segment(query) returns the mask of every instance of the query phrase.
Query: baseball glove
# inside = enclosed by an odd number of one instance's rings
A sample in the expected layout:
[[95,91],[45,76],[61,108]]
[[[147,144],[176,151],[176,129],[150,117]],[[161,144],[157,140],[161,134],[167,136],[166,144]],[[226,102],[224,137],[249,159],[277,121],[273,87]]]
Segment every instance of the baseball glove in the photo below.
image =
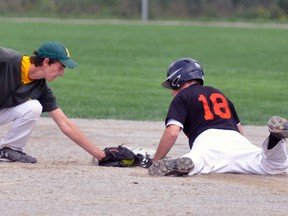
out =
[[141,154],[136,154],[131,150],[127,148],[122,145],[117,146],[119,147],[108,147],[104,149],[106,156],[105,158],[97,162],[99,166],[121,167],[126,167],[139,166],[145,168],[149,168],[152,163],[152,159]]
[[121,145],[117,146],[119,147],[108,147],[104,149],[104,151],[106,155],[106,157],[98,162],[99,166],[106,166],[121,167],[125,167],[133,165],[135,161],[136,157],[136,156],[132,151],[125,147]]

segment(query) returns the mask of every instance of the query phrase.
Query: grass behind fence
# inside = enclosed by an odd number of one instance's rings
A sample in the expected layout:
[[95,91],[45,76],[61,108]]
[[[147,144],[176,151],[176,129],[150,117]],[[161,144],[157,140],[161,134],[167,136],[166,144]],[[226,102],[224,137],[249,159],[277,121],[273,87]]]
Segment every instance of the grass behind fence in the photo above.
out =
[[80,67],[65,70],[65,76],[49,84],[53,90],[61,107],[69,117],[78,118],[122,119],[135,120],[163,120],[172,97],[170,91],[159,86],[165,78],[168,65],[177,58],[184,57],[192,57],[200,61],[204,68],[206,85],[211,85],[220,89],[233,101],[243,124],[265,124],[271,115],[282,115],[288,117],[287,87],[288,69],[287,53],[288,49],[287,43],[288,31],[284,29],[245,28],[196,26],[133,24],[86,24],[31,22],[22,23],[5,20],[0,20],[1,38],[0,46],[10,47],[29,55],[43,42],[50,40],[58,41],[64,44],[69,48],[72,58],[79,63]]

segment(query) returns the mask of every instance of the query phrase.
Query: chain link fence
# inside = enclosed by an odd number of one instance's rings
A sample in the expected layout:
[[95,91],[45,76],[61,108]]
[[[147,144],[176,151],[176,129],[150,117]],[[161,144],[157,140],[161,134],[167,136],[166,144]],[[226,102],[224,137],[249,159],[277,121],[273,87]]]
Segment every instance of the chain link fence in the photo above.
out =
[[69,18],[113,19],[148,20],[232,20],[238,21],[241,20],[262,20],[287,22],[288,18],[288,0],[0,0],[0,17],[46,17]]

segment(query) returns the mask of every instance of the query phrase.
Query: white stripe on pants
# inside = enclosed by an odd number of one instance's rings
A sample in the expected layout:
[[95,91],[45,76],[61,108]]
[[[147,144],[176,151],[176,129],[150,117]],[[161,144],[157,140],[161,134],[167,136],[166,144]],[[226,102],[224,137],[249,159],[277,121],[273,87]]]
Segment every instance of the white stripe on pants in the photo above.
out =
[[281,140],[273,149],[267,150],[268,140],[267,138],[263,143],[262,149],[256,146],[239,133],[235,131],[227,130],[209,129],[200,134],[196,139],[190,152],[182,157],[188,157],[192,159],[195,165],[194,169],[188,175],[214,173],[233,173],[256,174],[264,175],[281,174],[288,174],[288,157],[285,144],[286,140]]
[[12,123],[9,129],[7,134],[3,137],[0,143],[0,149],[6,146],[16,150],[22,151],[27,141],[30,136],[33,129],[42,112],[42,106],[38,100],[31,100],[14,107],[2,109],[0,111],[0,125],[9,124],[7,123]]

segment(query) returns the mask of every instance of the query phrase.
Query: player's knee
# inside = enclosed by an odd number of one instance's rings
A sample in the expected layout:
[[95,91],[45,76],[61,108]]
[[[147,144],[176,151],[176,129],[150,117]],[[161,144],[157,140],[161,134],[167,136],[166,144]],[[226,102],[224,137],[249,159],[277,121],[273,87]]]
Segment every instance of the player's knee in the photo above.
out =
[[40,116],[42,112],[43,107],[42,106],[38,100],[30,100],[32,101],[27,101],[26,104],[26,110],[25,114],[27,118],[28,117],[34,119],[38,119]]

